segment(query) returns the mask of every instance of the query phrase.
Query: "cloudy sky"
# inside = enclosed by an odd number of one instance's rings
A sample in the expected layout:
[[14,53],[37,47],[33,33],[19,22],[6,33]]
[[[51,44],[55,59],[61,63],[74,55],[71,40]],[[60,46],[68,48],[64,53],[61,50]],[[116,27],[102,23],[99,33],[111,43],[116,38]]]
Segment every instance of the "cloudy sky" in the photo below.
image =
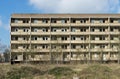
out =
[[10,45],[10,28],[9,23],[11,14],[14,13],[43,13],[41,14],[46,13],[88,13],[86,14],[91,13],[117,13],[115,14],[120,13],[120,0],[0,0],[0,37],[1,43],[5,44],[6,45]]

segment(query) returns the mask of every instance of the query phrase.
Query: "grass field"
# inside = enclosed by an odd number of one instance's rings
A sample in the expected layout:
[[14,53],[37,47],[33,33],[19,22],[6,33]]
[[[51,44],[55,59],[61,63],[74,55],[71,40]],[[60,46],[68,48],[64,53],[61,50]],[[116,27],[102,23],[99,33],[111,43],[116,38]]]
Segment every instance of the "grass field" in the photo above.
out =
[[71,65],[73,64],[67,65],[57,64],[53,65],[49,64],[20,64],[11,65],[8,63],[1,63],[0,66],[0,79],[73,79],[73,77],[77,77],[79,79],[120,79],[120,65],[116,64],[77,64]]

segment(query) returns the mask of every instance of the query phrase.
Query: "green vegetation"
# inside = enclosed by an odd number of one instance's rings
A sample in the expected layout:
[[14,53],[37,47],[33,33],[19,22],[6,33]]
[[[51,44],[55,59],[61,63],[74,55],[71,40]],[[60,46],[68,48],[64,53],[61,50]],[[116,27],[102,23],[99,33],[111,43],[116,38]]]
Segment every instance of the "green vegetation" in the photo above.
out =
[[74,79],[72,78],[76,76],[80,79],[119,79],[120,77],[120,66],[118,65],[112,65],[114,66],[110,65],[85,65],[87,64],[83,65],[56,65],[58,66],[54,65],[32,65],[28,64],[24,65],[6,65],[2,64],[1,66],[0,64],[0,79]]
[[95,66],[91,66],[87,68],[82,70],[79,74],[79,75],[81,78],[90,79],[112,79],[113,78],[112,75],[112,71],[109,67],[105,66],[93,65]]
[[73,74],[75,72],[73,70],[67,67],[56,67],[54,68],[49,70],[48,73],[49,74],[56,76],[56,78],[61,78],[61,76],[69,76]]
[[23,66],[19,68],[13,68],[8,72],[7,73],[7,78],[10,79],[18,79],[22,78],[31,79],[36,75],[43,75],[44,73],[44,71],[40,71],[40,70],[33,67],[25,66]]

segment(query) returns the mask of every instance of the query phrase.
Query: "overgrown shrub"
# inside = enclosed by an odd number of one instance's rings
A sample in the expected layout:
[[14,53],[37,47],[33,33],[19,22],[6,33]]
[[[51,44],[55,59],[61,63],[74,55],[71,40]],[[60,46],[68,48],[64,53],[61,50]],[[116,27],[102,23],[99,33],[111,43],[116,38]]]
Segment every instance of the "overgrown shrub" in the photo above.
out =
[[64,75],[68,76],[66,75],[70,75],[75,72],[71,69],[66,67],[56,67],[54,68],[49,70],[48,73],[56,76]]
[[0,67],[0,79],[5,79],[6,75],[6,70],[5,72],[4,68]]
[[36,75],[40,75],[44,74],[44,71],[40,71],[40,70],[35,68],[26,66],[23,66],[19,68],[14,68],[7,73],[7,78],[10,79],[19,79],[23,78],[27,79],[31,79],[34,78],[32,77]]
[[112,71],[109,67],[105,66],[95,65],[93,66],[91,66],[87,68],[82,70],[79,75],[81,78],[82,79],[82,78],[93,79],[112,79]]

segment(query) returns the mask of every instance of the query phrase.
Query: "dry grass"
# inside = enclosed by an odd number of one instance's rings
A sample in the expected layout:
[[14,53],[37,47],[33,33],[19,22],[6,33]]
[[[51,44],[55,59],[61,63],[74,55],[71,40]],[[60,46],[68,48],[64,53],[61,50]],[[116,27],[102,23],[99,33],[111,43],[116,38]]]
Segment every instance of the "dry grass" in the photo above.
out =
[[[77,76],[82,78],[86,78],[87,75],[88,78],[86,79],[95,79],[96,77],[100,77],[103,79],[119,79],[120,77],[120,66],[117,64],[83,64],[67,65],[60,64],[58,65],[42,64],[33,65],[29,64],[19,64],[11,65],[8,63],[2,64],[4,63],[0,64],[0,79],[21,79],[21,78],[24,79],[73,79],[71,78],[75,75],[73,74],[77,74]],[[67,75],[65,75],[61,73],[60,74],[59,76],[53,73],[54,74],[49,74],[49,71],[53,69],[55,69],[56,67],[56,71],[58,69],[58,71],[56,72],[65,72],[60,70],[59,69],[60,68],[64,68],[62,69],[66,68],[71,69],[75,72],[73,72],[68,75],[65,73]],[[10,76],[13,74],[9,74],[7,73],[12,73],[19,77],[19,76],[23,76],[20,78],[8,78],[8,76]],[[110,78],[103,74],[101,73],[103,73],[106,72],[107,70],[107,75],[111,76],[110,77]],[[26,74],[26,76],[24,75],[21,75],[21,74],[23,71],[25,75]],[[96,73],[100,73],[102,74],[96,74]],[[101,77],[102,75],[104,77]],[[98,79],[100,79],[100,78],[96,78]],[[92,78],[91,76],[92,74]],[[28,76],[30,77],[27,77]]]

